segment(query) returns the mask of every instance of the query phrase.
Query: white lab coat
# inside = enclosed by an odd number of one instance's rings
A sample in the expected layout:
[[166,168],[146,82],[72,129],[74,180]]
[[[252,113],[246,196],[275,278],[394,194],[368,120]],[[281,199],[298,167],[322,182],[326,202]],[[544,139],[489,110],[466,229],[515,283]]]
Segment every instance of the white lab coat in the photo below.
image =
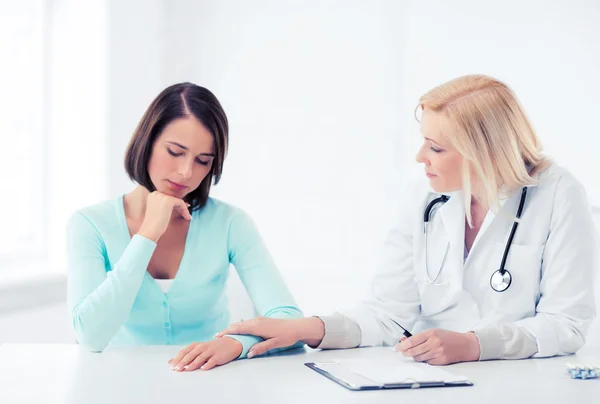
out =
[[583,187],[570,173],[555,164],[540,175],[538,184],[529,188],[521,220],[515,235],[505,266],[512,273],[512,284],[504,293],[495,292],[490,286],[490,277],[499,267],[521,196],[520,190],[502,202],[502,211],[488,213],[465,262],[464,255],[465,210],[462,191],[450,193],[451,199],[433,213],[428,230],[428,261],[431,280],[440,272],[435,285],[417,282],[426,280],[423,220],[425,205],[439,195],[428,189],[408,193],[384,245],[370,295],[364,304],[355,310],[344,314],[360,326],[362,333],[361,346],[392,345],[398,341],[400,330],[388,319],[392,318],[414,334],[429,328],[439,328],[463,332],[512,323],[535,336],[538,347],[537,358],[576,352],[585,342],[585,334],[595,315],[593,280],[600,267],[600,248],[589,204]]

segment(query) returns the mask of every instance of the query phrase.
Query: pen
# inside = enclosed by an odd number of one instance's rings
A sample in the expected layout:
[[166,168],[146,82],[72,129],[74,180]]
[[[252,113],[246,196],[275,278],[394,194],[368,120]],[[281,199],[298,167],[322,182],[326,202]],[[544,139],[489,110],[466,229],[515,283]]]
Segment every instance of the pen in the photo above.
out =
[[407,338],[412,337],[412,334],[407,330],[395,321],[393,319],[389,319],[393,322],[400,327],[403,331],[403,335]]

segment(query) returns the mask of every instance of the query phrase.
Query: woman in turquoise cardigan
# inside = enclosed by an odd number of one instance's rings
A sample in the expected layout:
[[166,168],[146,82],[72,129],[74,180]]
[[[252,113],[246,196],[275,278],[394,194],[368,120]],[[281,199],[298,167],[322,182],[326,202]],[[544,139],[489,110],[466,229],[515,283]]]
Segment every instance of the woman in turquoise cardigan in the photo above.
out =
[[262,339],[253,336],[235,335],[222,339],[213,339],[215,333],[227,327],[230,321],[225,287],[230,264],[234,265],[258,313],[270,318],[297,318],[302,316],[249,216],[239,209],[209,197],[211,182],[219,182],[228,145],[228,121],[219,101],[209,90],[190,83],[180,83],[167,88],[150,104],[131,139],[125,156],[125,168],[130,178],[139,185],[130,193],[77,211],[69,220],[67,232],[68,246],[68,305],[77,341],[88,350],[99,352],[109,346],[150,344],[187,345],[169,364],[177,371],[205,370],[247,356],[248,350]]

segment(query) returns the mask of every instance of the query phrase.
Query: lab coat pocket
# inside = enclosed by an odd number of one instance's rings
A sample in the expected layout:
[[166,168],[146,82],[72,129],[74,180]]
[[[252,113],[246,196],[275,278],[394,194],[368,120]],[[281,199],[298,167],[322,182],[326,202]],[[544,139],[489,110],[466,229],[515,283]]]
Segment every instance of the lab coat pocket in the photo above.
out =
[[[489,286],[489,294],[497,307],[502,307],[503,312],[521,313],[519,315],[533,315],[535,310],[535,306],[539,296],[539,285],[541,277],[542,254],[543,254],[544,245],[523,245],[513,244],[510,248],[504,268],[510,272],[512,279],[511,283],[508,289],[503,292],[496,292]],[[499,243],[498,250],[501,251],[500,259],[504,251],[504,244]],[[494,271],[498,269],[494,267]]]
[[415,282],[417,283],[420,296],[421,306],[421,314],[424,316],[429,316],[440,312],[446,309],[451,303],[451,283],[449,280],[450,275],[448,258],[449,250],[449,245],[447,242],[445,245],[441,244],[437,249],[429,251],[429,255],[426,266],[424,253],[416,268],[415,273]]
[[431,283],[418,283],[418,287],[420,296],[421,310],[421,316],[430,316],[442,312],[451,305],[452,301],[451,284],[447,283],[429,284]]

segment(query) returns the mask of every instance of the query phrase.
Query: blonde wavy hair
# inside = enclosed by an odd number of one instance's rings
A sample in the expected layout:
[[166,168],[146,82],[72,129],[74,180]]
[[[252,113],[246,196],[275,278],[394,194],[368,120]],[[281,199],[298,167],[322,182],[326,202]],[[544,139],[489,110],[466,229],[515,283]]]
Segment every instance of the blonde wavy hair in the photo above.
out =
[[513,91],[506,85],[498,80],[484,75],[467,75],[455,79],[435,87],[422,96],[415,111],[415,118],[419,109],[429,108],[443,117],[444,134],[450,143],[463,157],[462,177],[465,196],[465,208],[468,224],[472,226],[471,210],[472,188],[471,170],[475,173],[482,188],[477,190],[478,200],[486,210],[492,208],[499,209],[499,201],[522,187],[535,184],[535,176],[551,165],[551,161],[541,154],[542,146]]

